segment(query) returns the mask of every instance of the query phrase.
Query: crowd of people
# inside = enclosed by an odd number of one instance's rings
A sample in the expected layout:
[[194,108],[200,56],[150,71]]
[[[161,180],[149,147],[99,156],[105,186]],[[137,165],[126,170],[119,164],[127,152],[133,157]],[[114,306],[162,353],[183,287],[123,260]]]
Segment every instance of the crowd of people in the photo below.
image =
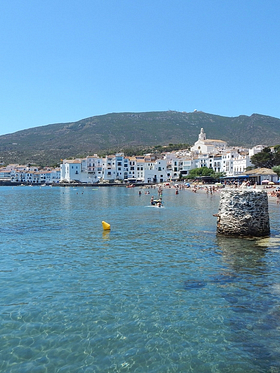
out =
[[[164,189],[174,189],[175,194],[179,194],[179,191],[188,190],[194,193],[205,193],[211,195],[215,193],[219,192],[224,188],[232,188],[253,189],[260,188],[266,191],[269,197],[276,198],[277,204],[280,204],[280,187],[272,186],[268,188],[262,185],[258,186],[255,182],[254,184],[247,180],[242,181],[244,182],[233,181],[229,181],[224,183],[209,184],[195,183],[163,183],[159,185],[155,185],[144,188],[146,188],[145,194],[150,194],[150,189],[157,189],[158,196],[156,199],[153,194],[150,201],[151,205],[159,207],[163,205],[162,198],[162,194]],[[139,195],[141,195],[141,191],[139,191]]]

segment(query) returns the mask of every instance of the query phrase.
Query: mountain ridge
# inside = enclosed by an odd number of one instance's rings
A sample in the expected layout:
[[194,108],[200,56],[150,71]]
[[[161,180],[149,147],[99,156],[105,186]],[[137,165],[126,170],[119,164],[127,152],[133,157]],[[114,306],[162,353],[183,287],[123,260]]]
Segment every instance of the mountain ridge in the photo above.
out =
[[258,144],[271,145],[280,144],[280,119],[260,114],[252,114],[251,116],[241,115],[237,117],[228,117],[196,111],[190,113],[173,111],[134,112],[112,113],[85,118],[75,122],[57,123],[35,127],[0,136],[0,159],[5,163],[27,163],[47,165],[57,163],[64,158],[91,155],[97,153],[108,153],[120,151],[130,148],[138,149],[152,146],[185,143],[192,145],[197,139],[201,128],[203,127],[209,139],[218,139],[226,141],[232,146],[251,147]]

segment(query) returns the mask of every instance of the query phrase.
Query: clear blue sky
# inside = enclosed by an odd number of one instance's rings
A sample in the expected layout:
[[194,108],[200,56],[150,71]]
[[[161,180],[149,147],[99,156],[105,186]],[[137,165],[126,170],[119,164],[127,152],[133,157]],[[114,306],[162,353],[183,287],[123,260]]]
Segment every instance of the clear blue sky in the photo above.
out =
[[115,112],[132,112],[171,110],[191,112],[196,109],[209,113],[227,116],[250,115],[255,112],[280,118],[280,0],[274,0],[45,0],[0,0],[1,57],[0,62],[1,99],[0,118],[0,135],[47,124],[76,121],[87,117]]

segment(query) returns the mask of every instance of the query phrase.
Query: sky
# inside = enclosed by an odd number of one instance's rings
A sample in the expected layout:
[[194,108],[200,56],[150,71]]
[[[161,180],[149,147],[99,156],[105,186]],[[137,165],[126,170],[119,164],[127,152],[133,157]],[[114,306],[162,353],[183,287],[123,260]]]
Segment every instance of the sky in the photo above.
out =
[[0,135],[47,124],[73,122],[92,116],[116,112],[138,112],[171,110],[191,112],[197,110],[219,115],[232,117],[257,113],[280,118],[280,0],[75,0],[0,0],[0,13],[1,56],[0,61]]

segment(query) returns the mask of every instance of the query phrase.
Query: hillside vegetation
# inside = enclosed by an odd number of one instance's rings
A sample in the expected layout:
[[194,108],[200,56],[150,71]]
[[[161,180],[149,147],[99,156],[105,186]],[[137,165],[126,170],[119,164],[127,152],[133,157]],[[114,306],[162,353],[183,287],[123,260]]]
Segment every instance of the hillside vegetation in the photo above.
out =
[[28,129],[5,135],[0,136],[0,158],[5,164],[12,163],[50,165],[59,163],[60,159],[90,155],[110,153],[129,150],[133,149],[137,150],[153,146],[183,143],[192,145],[197,139],[202,126],[208,138],[225,140],[230,145],[250,147],[258,144],[271,145],[280,144],[280,119],[257,114],[249,116],[225,117],[197,111],[192,113],[169,111],[162,112],[124,113],[115,113],[87,118],[71,123],[52,124]]

